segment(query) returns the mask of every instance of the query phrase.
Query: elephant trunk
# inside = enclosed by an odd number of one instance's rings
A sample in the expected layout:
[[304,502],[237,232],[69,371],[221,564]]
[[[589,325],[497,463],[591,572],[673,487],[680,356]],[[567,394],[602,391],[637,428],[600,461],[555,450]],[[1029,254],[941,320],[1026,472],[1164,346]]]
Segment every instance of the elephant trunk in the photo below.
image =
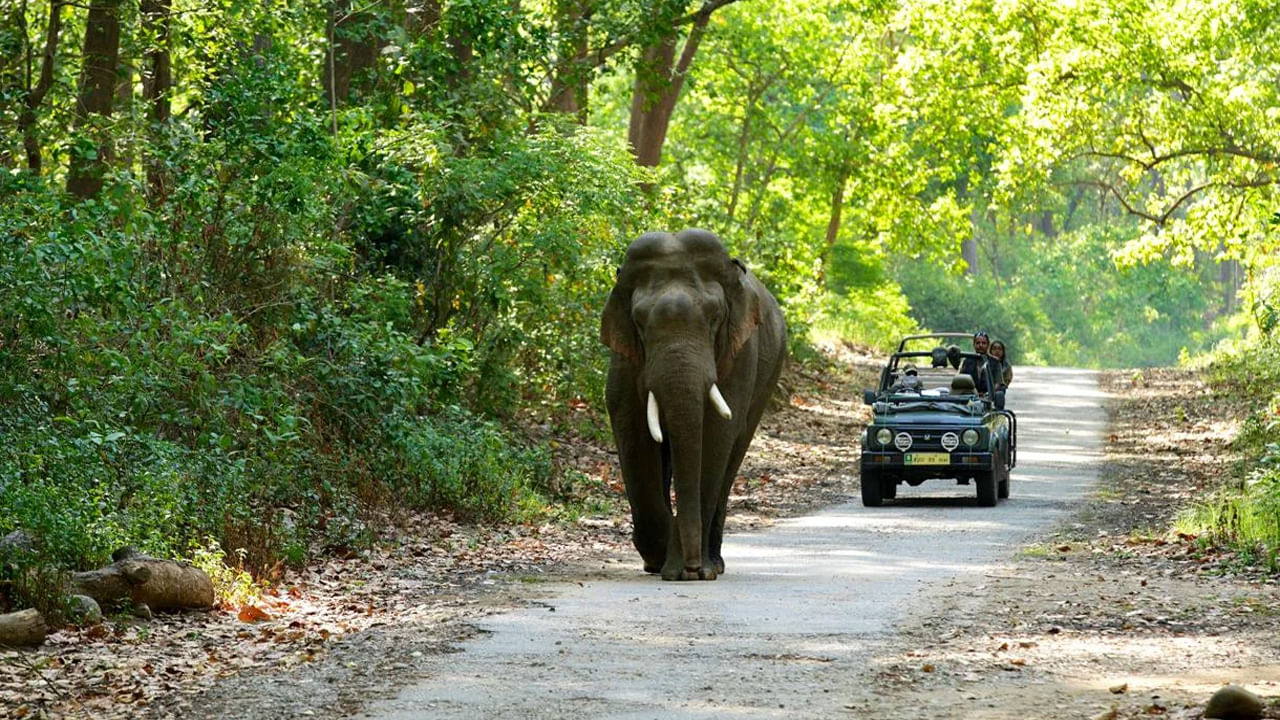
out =
[[708,510],[717,493],[705,487],[707,468],[703,467],[705,449],[704,425],[713,417],[732,418],[733,412],[716,386],[713,359],[709,347],[703,352],[689,352],[687,347],[672,351],[653,352],[645,374],[646,421],[649,434],[654,441],[669,443],[674,492],[675,528],[672,551],[668,555],[663,574],[666,579],[697,579],[715,571],[703,565],[708,558],[706,530],[710,517]]
[[[691,392],[678,387],[668,387],[657,390],[655,404],[659,407],[666,431],[665,436],[670,444],[675,495],[676,529],[682,563],[682,577],[696,579],[702,568],[703,550],[703,481],[703,419],[706,408],[706,395],[701,392]],[[666,568],[665,577],[676,568]]]

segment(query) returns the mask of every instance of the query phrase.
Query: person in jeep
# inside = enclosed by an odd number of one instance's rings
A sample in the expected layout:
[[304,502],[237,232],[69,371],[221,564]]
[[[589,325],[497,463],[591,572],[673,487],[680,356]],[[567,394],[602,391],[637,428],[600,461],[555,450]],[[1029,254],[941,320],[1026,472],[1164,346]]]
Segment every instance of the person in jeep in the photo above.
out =
[[959,372],[967,374],[974,378],[977,393],[984,394],[991,389],[987,387],[986,374],[981,368],[986,364],[988,357],[988,351],[991,343],[989,334],[985,330],[980,330],[974,334],[972,341],[974,352],[982,358],[964,358],[958,369]]
[[993,340],[990,345],[988,353],[997,383],[997,390],[1007,389],[1012,380],[1012,368],[1007,356],[1007,350],[1003,341]]

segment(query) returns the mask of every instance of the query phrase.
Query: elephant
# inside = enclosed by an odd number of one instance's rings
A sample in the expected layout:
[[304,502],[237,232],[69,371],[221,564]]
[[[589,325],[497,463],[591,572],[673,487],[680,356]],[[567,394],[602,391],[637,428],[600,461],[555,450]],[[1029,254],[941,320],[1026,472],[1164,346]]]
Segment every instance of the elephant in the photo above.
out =
[[[631,242],[601,316],[601,341],[612,350],[606,386],[606,403],[633,521],[633,542],[648,573],[660,573],[664,580],[713,580],[725,570],[721,549],[728,498],[742,460],[778,382],[786,358],[787,332],[782,312],[776,300],[740,260],[731,257],[717,235],[697,228],[675,233],[649,232]],[[674,515],[670,494],[675,487]]]

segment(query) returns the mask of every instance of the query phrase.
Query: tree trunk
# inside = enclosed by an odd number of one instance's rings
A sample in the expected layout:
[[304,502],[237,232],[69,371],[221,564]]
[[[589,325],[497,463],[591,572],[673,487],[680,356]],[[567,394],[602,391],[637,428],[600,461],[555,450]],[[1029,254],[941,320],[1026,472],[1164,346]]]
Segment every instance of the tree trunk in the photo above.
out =
[[215,598],[211,580],[205,572],[187,564],[147,557],[127,548],[113,554],[114,563],[98,570],[75,573],[71,582],[74,593],[89,596],[105,607],[128,600],[136,605],[146,605],[150,610],[197,609],[212,607]]
[[644,49],[637,64],[631,108],[628,138],[638,165],[649,167],[658,166],[673,112],[689,67],[697,51],[710,17],[710,11],[702,11],[696,16],[677,63],[674,56],[678,39],[676,29],[663,34],[656,43]]
[[49,631],[49,629],[40,612],[34,609],[28,609],[0,615],[0,648],[27,647],[33,647],[42,644]]
[[820,272],[819,282],[825,286],[825,273],[832,260],[832,253],[838,237],[842,220],[843,200],[851,170],[847,164],[840,169],[835,188],[832,192],[828,225],[825,236],[825,245]]
[[375,67],[378,54],[384,42],[376,33],[374,26],[375,15],[368,10],[358,11],[353,8],[351,1],[332,3],[329,10],[332,33],[331,42],[327,51],[324,71],[326,96],[332,108],[339,107],[349,100],[353,92],[358,96],[368,93],[372,86],[368,78],[369,70]]
[[59,0],[53,0],[50,10],[44,48],[42,55],[40,76],[35,87],[29,88],[18,119],[18,127],[22,137],[29,170],[37,174],[42,172],[42,150],[37,131],[37,112],[52,85],[54,67],[60,36],[63,2]]
[[1233,258],[1221,260],[1219,268],[1223,291],[1223,304],[1222,308],[1224,315],[1234,312],[1237,307],[1237,293],[1241,285],[1240,261]]
[[735,219],[737,208],[745,181],[746,167],[749,160],[749,154],[748,150],[752,128],[751,120],[760,97],[768,87],[769,83],[765,83],[759,91],[752,85],[749,90],[747,99],[744,105],[743,120],[738,134],[734,179],[726,212],[727,219],[731,222]]
[[85,34],[82,71],[76,107],[76,129],[83,129],[87,127],[94,148],[88,153],[83,148],[73,151],[67,181],[67,191],[79,198],[84,199],[96,195],[103,186],[105,172],[112,154],[110,133],[106,128],[92,126],[96,119],[110,117],[117,84],[120,33],[119,12],[122,0],[93,0],[89,10]]
[[592,68],[587,61],[588,48],[589,6],[581,0],[559,0],[556,4],[556,20],[560,37],[558,48],[558,58],[554,72],[550,93],[543,110],[575,116],[577,123],[584,125],[588,122],[587,105],[590,73]]
[[[1000,237],[998,227],[998,218],[993,218],[993,225],[991,232],[989,241],[985,244],[985,254],[995,288],[998,293],[1001,289],[999,255],[999,251]],[[1014,220],[1010,219],[1010,228],[1012,233],[1014,224]]]
[[[971,277],[976,277],[979,269],[979,246],[977,237],[981,230],[981,214],[978,207],[978,203],[974,201],[971,211],[971,236],[963,240],[961,246],[961,258],[965,265],[964,274]],[[957,197],[963,197],[967,192],[967,175],[963,183],[958,186]]]
[[825,236],[825,244],[828,251],[834,246],[837,240],[842,218],[843,200],[849,175],[849,171],[842,171],[832,194],[830,208],[829,221]]
[[977,275],[978,267],[978,244],[976,238],[971,237],[963,240],[961,246],[961,257],[965,264],[965,274],[971,276]]
[[1047,238],[1051,238],[1056,237],[1057,233],[1056,227],[1055,229],[1053,212],[1050,210],[1045,210],[1038,214],[1036,225],[1037,229]]
[[[112,113],[122,118],[131,118],[134,86],[133,65],[130,58],[122,56],[119,63]],[[122,168],[131,168],[135,158],[134,154],[136,150],[133,133],[125,131],[113,140],[112,152],[115,166]]]
[[[15,47],[5,43],[0,44],[0,48],[8,51],[0,55],[0,96],[15,98],[23,96],[29,89],[25,69],[29,60],[31,52],[28,27],[26,20],[26,2],[13,4],[8,15],[0,16],[0,22],[14,29],[13,34],[19,39]],[[0,146],[0,169],[8,170],[15,167],[16,160],[9,142],[3,142]]]
[[167,194],[167,177],[161,160],[156,156],[154,148],[161,147],[171,114],[170,91],[172,83],[171,56],[169,43],[171,12],[171,0],[141,0],[140,8],[145,31],[153,40],[145,55],[143,75],[143,92],[147,106],[150,129],[147,156],[145,160],[148,193],[153,202],[160,202]]

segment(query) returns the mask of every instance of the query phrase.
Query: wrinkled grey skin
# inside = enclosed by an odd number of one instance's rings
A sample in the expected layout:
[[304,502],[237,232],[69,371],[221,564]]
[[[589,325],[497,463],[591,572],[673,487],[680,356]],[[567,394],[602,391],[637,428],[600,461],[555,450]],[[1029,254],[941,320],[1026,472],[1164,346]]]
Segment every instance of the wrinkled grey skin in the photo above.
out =
[[[689,229],[674,235],[654,232],[643,235],[631,244],[603,313],[601,340],[613,350],[606,390],[607,405],[634,522],[633,541],[647,572],[660,572],[665,580],[715,579],[724,569],[721,546],[728,496],[748,446],[777,383],[785,359],[786,327],[780,308],[768,291],[739,261],[730,258],[718,237],[708,231]],[[646,424],[647,397],[652,390],[659,406],[663,443],[653,440]],[[707,396],[715,382],[730,408],[732,419],[723,419]],[[669,489],[673,484],[676,496],[674,518]]]

